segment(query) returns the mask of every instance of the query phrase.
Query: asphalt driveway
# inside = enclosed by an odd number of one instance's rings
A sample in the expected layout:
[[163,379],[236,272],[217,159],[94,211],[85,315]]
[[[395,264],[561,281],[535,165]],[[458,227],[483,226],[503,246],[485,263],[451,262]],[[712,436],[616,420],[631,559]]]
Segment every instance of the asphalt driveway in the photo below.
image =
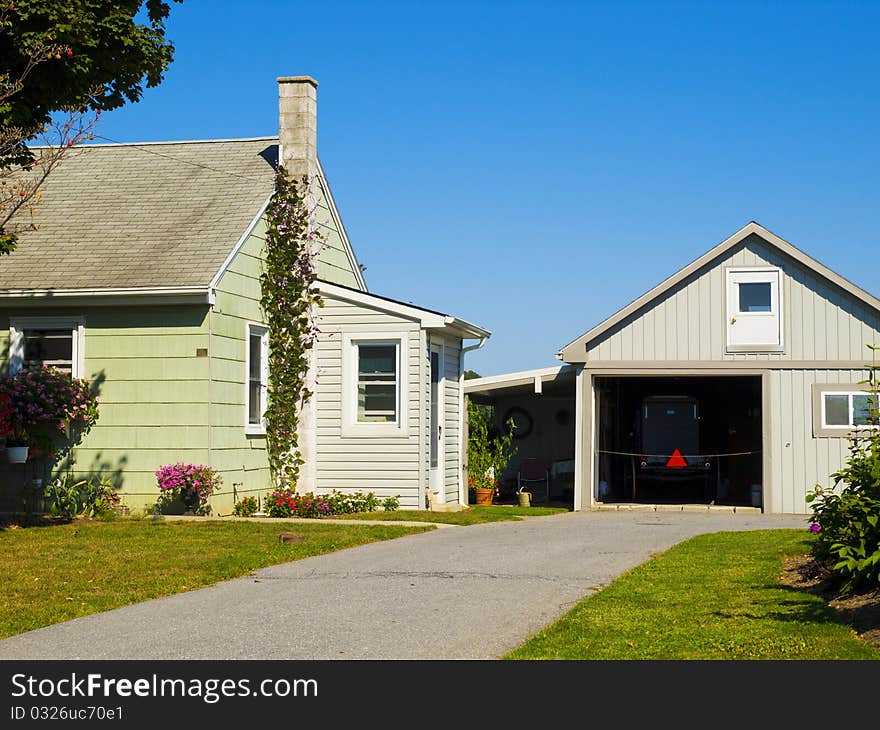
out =
[[802,516],[618,512],[577,513],[443,530],[368,545],[263,569],[253,575],[202,589],[72,620],[0,641],[0,659],[417,659],[498,658],[621,573],[685,538],[708,532],[806,526]]

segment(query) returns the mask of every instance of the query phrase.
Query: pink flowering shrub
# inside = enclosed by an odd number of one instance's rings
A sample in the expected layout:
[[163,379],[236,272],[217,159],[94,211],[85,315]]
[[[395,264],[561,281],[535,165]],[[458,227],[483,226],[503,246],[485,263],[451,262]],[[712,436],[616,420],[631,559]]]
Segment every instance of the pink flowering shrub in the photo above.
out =
[[34,368],[0,378],[0,432],[4,432],[9,443],[32,447],[47,454],[53,454],[63,442],[75,442],[91,429],[98,419],[98,397],[92,391],[87,381],[75,378],[53,368]]
[[[380,501],[372,492],[340,493],[334,490],[331,494],[317,495],[311,493],[297,494],[288,488],[278,489],[265,497],[265,511],[269,517],[323,517],[335,515],[374,511],[380,505]],[[390,506],[391,502],[385,501]]]
[[220,487],[222,479],[210,466],[178,463],[161,466],[155,473],[160,491],[160,505],[166,507],[178,499],[197,514],[206,514],[211,510],[207,504],[208,498]]
[[0,392],[0,438],[5,438],[11,435],[13,430],[12,419],[11,399],[8,394],[4,392]]

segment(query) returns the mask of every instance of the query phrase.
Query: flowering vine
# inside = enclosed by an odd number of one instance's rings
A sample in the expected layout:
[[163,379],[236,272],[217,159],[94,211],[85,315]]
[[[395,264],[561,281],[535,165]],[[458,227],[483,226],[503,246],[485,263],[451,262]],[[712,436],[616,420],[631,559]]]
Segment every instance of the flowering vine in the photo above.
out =
[[261,278],[261,306],[268,326],[269,364],[268,400],[265,416],[268,459],[275,484],[294,488],[303,462],[298,442],[297,426],[303,403],[312,395],[307,383],[310,355],[318,333],[313,316],[314,309],[324,304],[312,286],[316,278],[316,260],[323,238],[314,224],[314,208],[309,203],[310,179],[293,180],[283,167],[279,167],[275,181],[275,191],[266,210],[266,251]]

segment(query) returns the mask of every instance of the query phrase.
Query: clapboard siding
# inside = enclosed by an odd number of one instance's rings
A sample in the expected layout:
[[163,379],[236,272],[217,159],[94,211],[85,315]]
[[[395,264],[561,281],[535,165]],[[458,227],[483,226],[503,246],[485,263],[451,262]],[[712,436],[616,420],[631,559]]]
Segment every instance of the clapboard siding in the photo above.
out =
[[[880,344],[880,314],[871,310],[863,303],[768,244],[755,233],[741,243],[663,295],[588,344],[587,361],[668,361],[756,360],[772,362],[826,360],[857,361],[867,357],[866,344]],[[783,271],[784,353],[726,353],[725,278],[724,268],[732,266],[766,266],[779,266]]]
[[[423,423],[424,383],[427,377],[424,360],[424,335],[417,321],[325,295],[325,305],[318,311],[317,374],[316,400],[317,418],[317,483],[319,491],[374,491],[379,497],[399,496],[402,508],[422,508],[419,497],[424,483],[420,461],[425,450],[420,446]],[[343,436],[343,336],[366,332],[386,334],[390,337],[406,335],[408,347],[407,358],[407,391],[402,406],[407,409],[408,427],[406,436]]]
[[[154,472],[160,465],[181,459],[208,463],[210,439],[208,424],[209,398],[207,359],[196,356],[196,348],[208,346],[208,305],[29,308],[25,305],[5,307],[0,311],[0,362],[4,371],[8,367],[10,318],[33,316],[81,317],[84,322],[83,362],[85,378],[97,384],[100,399],[98,423],[75,449],[74,475],[102,474],[111,477],[120,489],[123,500],[133,508],[154,501],[158,494]],[[0,464],[0,509],[20,508],[18,493],[22,480],[22,467]],[[29,477],[47,476],[39,465],[29,465]]]
[[229,514],[234,506],[234,491],[256,494],[269,489],[272,484],[265,447],[265,437],[245,434],[245,421],[247,326],[248,322],[260,324],[266,322],[260,307],[260,276],[264,251],[265,221],[260,221],[219,280],[216,290],[215,304],[211,316],[210,378],[211,386],[211,464],[221,475],[223,486],[210,500],[215,513]]
[[851,384],[858,388],[857,384],[867,378],[867,371],[838,369],[818,370],[771,370],[769,390],[771,433],[771,462],[772,508],[773,512],[804,513],[809,511],[805,497],[816,485],[834,486],[830,475],[842,467],[848,456],[848,440],[844,437],[815,437],[813,432],[812,384]]

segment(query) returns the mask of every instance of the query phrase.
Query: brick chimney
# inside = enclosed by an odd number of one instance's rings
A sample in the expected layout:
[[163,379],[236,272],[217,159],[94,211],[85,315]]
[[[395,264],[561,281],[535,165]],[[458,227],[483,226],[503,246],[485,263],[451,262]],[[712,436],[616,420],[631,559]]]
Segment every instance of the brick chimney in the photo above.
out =
[[311,180],[316,176],[318,170],[316,140],[317,134],[317,122],[316,93],[318,84],[316,80],[308,76],[278,77],[279,93],[279,137],[280,143],[279,160],[294,180],[306,175]]

